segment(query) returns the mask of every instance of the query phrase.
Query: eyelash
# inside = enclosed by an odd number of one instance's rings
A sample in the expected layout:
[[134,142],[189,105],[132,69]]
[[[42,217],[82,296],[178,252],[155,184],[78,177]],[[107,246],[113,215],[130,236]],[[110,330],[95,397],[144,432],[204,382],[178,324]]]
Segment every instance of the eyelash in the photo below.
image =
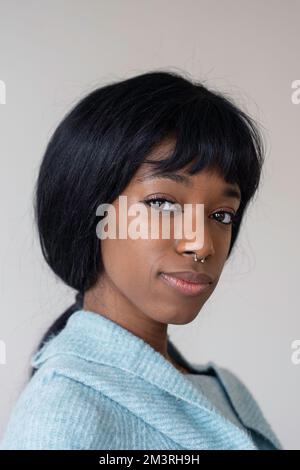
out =
[[[238,218],[238,217],[234,212],[221,210],[216,212],[212,215],[219,214],[230,214],[231,216],[231,222],[229,223],[225,223],[221,221],[219,222],[223,225],[236,225]],[[153,197],[151,198],[143,201],[151,207],[150,203],[153,202],[167,202],[171,204],[175,204],[174,202],[166,198],[158,197]]]

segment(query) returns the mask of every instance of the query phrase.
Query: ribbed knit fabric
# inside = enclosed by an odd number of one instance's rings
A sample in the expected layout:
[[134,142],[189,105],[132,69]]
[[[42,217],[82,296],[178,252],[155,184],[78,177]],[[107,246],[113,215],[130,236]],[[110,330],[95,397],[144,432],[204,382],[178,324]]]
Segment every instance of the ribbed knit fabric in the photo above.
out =
[[38,369],[22,391],[14,406],[1,443],[0,449],[38,449],[155,450],[248,449],[255,450],[260,448],[251,437],[258,436],[264,444],[261,448],[282,449],[281,445],[252,396],[240,380],[229,371],[210,362],[204,365],[190,364],[168,339],[168,352],[195,373],[215,375],[222,385],[226,398],[232,404],[244,427],[237,426],[195,385],[150,345],[126,329],[102,315],[86,310],[78,310],[72,314],[63,330],[56,336],[51,337],[38,352],[32,356],[31,364]]
[[185,375],[185,377],[192,381],[192,382],[198,389],[201,393],[208,397],[211,402],[220,413],[242,429],[251,433],[251,437],[258,449],[263,450],[274,449],[273,445],[270,446],[269,441],[259,433],[252,429],[245,427],[229,398],[221,382],[216,374],[209,375],[205,373],[190,373]]
[[209,398],[210,401],[220,413],[231,421],[236,425],[243,429],[244,429],[244,426],[227,397],[222,385],[218,379],[215,375],[199,374],[192,373],[194,374],[185,374],[185,377],[191,380],[192,382],[198,389],[202,394]]

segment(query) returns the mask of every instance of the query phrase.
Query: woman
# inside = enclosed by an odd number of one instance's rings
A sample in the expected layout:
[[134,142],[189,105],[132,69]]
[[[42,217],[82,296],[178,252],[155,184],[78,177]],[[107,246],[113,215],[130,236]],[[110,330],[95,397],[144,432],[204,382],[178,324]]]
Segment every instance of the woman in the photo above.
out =
[[[158,71],[144,74],[97,89],[81,100],[65,117],[52,136],[42,161],[36,187],[35,212],[41,247],[46,261],[55,274],[77,292],[76,301],[48,330],[32,358],[32,376],[15,405],[0,448],[14,449],[280,449],[281,445],[249,391],[235,375],[211,362],[203,365],[189,363],[172,344],[167,333],[168,324],[186,324],[194,320],[216,287],[224,266],[236,241],[245,210],[258,188],[264,156],[262,138],[254,122],[229,99],[176,73]],[[96,212],[100,204],[108,204],[115,210],[117,230],[126,222],[133,222],[132,212],[125,214],[121,206],[121,195],[129,206],[140,203],[147,215],[159,214],[158,225],[152,219],[146,230],[159,227],[159,237],[104,237],[98,225],[105,220],[104,213]],[[176,238],[174,227],[167,238],[162,236],[162,222],[169,213],[169,222],[178,222],[188,206],[192,207],[190,221],[195,222],[197,214],[193,208],[198,204],[203,210],[200,240],[192,242],[185,232]],[[140,219],[144,229],[148,217]]]

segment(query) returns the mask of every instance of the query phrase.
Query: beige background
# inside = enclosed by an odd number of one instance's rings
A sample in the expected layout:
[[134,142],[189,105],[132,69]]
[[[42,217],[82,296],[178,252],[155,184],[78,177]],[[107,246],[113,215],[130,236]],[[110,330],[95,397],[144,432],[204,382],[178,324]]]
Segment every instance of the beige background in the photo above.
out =
[[0,137],[1,179],[0,285],[1,301],[0,338],[6,343],[7,363],[0,365],[1,394],[0,409],[0,432],[4,429],[12,406],[24,384],[30,354],[46,328],[73,300],[73,292],[56,280],[42,259],[32,221],[32,192],[43,150],[52,132],[66,111],[82,96],[97,86],[153,69],[171,69],[187,73],[210,86],[228,93],[263,125],[267,144],[267,155],[261,188],[249,210],[233,256],[224,270],[218,287],[192,324],[169,327],[171,338],[189,360],[198,363],[211,359],[238,374],[252,392],[285,448],[300,449],[299,422],[300,366],[292,363],[291,341],[300,339],[299,278],[299,175],[300,171],[299,148],[300,105],[291,103],[292,82],[300,78],[299,58],[300,2],[271,0],[109,0],[0,1],[0,79],[5,81],[7,89],[6,104],[0,106]]

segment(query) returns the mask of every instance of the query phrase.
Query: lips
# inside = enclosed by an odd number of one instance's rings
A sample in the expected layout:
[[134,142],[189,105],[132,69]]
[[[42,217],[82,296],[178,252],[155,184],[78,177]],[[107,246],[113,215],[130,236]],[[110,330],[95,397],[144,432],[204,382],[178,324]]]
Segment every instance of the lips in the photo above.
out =
[[189,272],[178,272],[162,273],[169,276],[174,277],[181,280],[194,283],[203,284],[208,284],[213,282],[213,279],[209,276],[205,274],[193,272],[187,271]]
[[174,289],[178,292],[185,295],[198,295],[209,288],[213,281],[209,276],[204,274],[192,272],[187,272],[165,273],[161,272],[160,275],[161,279],[170,287]]

